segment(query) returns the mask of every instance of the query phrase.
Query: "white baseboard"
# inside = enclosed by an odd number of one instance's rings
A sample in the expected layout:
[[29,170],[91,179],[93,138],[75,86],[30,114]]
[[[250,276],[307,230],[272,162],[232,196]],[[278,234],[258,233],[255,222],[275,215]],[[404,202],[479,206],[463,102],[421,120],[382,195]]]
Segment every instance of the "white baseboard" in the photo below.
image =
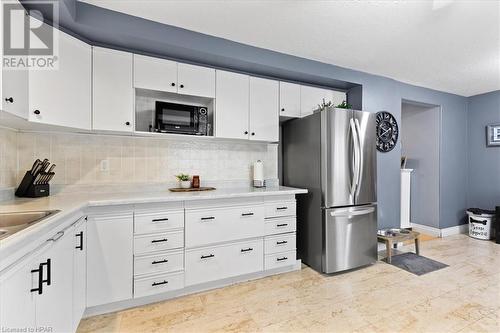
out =
[[426,234],[437,237],[445,237],[453,235],[462,234],[468,234],[468,224],[464,224],[457,226],[441,229],[424,225],[413,223],[411,223],[411,227],[416,231],[419,231]]

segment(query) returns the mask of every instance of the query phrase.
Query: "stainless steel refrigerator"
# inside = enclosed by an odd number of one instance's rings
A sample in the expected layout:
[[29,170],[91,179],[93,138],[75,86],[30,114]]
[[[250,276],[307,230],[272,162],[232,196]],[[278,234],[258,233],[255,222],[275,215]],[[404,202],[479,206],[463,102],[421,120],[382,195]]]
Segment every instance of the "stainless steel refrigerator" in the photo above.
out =
[[332,273],[355,268],[373,263],[377,260],[376,150],[375,139],[375,113],[333,108],[328,108],[305,117],[288,121],[282,125],[283,163],[283,185],[309,189],[309,194],[298,196],[297,207],[297,252],[303,262],[319,272]]

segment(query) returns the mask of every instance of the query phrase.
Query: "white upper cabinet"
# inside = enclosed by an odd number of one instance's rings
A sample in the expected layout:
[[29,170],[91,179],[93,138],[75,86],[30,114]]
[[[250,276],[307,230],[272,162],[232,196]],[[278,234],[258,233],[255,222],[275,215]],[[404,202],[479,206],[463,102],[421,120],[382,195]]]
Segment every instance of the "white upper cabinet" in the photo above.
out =
[[303,117],[313,113],[313,112],[319,108],[319,105],[323,103],[323,101],[327,102],[332,101],[333,96],[331,90],[308,86],[300,86],[301,111],[301,117]]
[[[92,73],[91,66],[92,55],[91,46],[67,34],[56,29],[58,36],[58,69],[52,70],[29,70],[29,120],[35,122],[90,130],[91,126],[91,77]],[[51,30],[54,28],[44,23],[40,29]],[[52,33],[50,30],[44,33]]]
[[106,130],[128,132],[134,131],[134,100],[132,82],[132,54],[125,52],[102,48],[94,47],[93,50],[93,129],[98,130]]
[[344,101],[348,102],[347,101],[347,95],[345,92],[337,91],[332,91],[332,99],[334,106],[336,106],[340,104]]
[[215,130],[215,136],[223,138],[248,139],[249,135],[249,76],[235,73],[218,70],[216,76],[217,87],[216,92]]
[[250,88],[249,111],[250,135],[250,140],[258,140],[275,142],[279,140],[279,115],[278,111],[279,103],[279,85],[278,81],[254,77],[250,77]]
[[177,62],[164,59],[157,58],[139,55],[134,55],[134,87],[138,88],[177,93],[178,86],[177,81]]
[[186,64],[182,63],[178,63],[178,72],[177,79],[178,88],[177,92],[180,94],[190,95],[204,97],[215,98],[215,69]]
[[289,117],[300,117],[301,113],[300,92],[300,85],[292,83],[284,82],[279,82],[280,96],[280,105],[279,109],[280,111],[279,115]]

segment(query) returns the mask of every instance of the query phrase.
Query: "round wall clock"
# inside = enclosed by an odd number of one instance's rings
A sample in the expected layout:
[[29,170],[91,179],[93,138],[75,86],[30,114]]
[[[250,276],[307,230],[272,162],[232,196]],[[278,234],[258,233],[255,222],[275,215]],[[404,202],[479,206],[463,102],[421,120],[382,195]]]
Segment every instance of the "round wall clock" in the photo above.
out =
[[392,150],[396,145],[399,133],[398,125],[396,120],[392,114],[385,111],[381,111],[376,114],[376,145],[378,150],[382,152],[388,152]]

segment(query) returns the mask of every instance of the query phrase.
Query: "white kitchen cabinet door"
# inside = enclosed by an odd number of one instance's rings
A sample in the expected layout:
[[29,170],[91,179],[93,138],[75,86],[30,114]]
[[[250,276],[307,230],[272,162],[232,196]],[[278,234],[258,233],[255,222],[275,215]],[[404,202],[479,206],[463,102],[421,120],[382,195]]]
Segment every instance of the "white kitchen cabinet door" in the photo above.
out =
[[86,232],[86,219],[82,218],[72,229],[73,234],[72,235],[74,244],[73,249],[74,256],[73,265],[73,326],[75,332],[86,308],[86,255],[87,251]]
[[39,256],[39,263],[47,263],[44,267],[44,278],[49,281],[43,284],[43,293],[36,296],[36,323],[38,327],[51,327],[53,332],[71,332],[73,329],[73,260],[74,238],[70,227],[61,235],[60,233],[55,236],[54,240],[48,250]]
[[256,140],[274,142],[279,141],[279,114],[278,110],[279,104],[279,85],[278,81],[254,77],[250,77],[249,119],[250,127],[250,140]]
[[98,130],[106,130],[128,132],[134,131],[134,100],[132,82],[132,54],[125,52],[103,48],[95,47],[93,49],[93,129]]
[[204,67],[181,63],[178,63],[177,69],[178,69],[177,75],[178,89],[178,93],[188,95],[215,98],[215,69]]
[[29,99],[28,92],[28,70],[21,69],[17,70],[8,70],[4,69],[2,72],[2,110],[9,113],[28,120]]
[[134,54],[134,87],[137,88],[146,89],[176,93],[178,88],[177,81],[177,62],[164,59]]
[[215,127],[216,137],[225,138],[244,139],[248,139],[249,135],[249,76],[235,73],[218,70],[216,76],[217,87],[216,92]]
[[318,109],[321,104],[325,101],[327,103],[332,100],[333,95],[331,90],[308,86],[301,86],[300,92],[301,104],[301,117],[303,117],[313,113],[314,111]]
[[[91,65],[92,57],[91,46],[63,32],[56,29],[59,46],[58,63],[58,69],[34,70],[29,71],[29,120],[34,122],[90,130],[91,126],[91,78],[92,72]],[[53,30],[51,26],[44,23],[40,29]],[[52,33],[48,31],[44,33]]]
[[88,216],[87,225],[87,307],[93,306],[125,300],[132,298],[133,278],[133,215],[131,211],[130,213],[96,216]]
[[300,110],[301,106],[300,101],[300,85],[286,82],[279,82],[280,96],[280,116],[293,117],[300,117]]
[[38,283],[38,272],[30,272],[39,268],[39,262],[31,256],[29,258],[15,264],[16,266],[0,275],[0,331],[5,332],[14,332],[25,328],[32,329],[36,328],[36,316],[35,299],[37,296],[36,292],[30,290],[37,287]]

